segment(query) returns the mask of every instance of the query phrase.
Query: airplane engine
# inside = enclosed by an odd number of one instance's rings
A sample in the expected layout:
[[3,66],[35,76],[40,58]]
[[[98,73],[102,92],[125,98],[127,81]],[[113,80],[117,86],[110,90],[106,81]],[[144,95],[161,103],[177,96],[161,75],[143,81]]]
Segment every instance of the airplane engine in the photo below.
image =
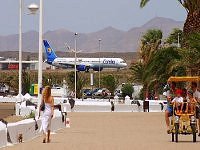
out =
[[[94,67],[96,68],[93,68],[94,71],[99,71],[99,67]],[[100,71],[104,70],[103,69],[103,67],[100,67]]]
[[77,65],[77,70],[80,71],[86,71],[86,66],[84,65],[79,65],[78,67]]

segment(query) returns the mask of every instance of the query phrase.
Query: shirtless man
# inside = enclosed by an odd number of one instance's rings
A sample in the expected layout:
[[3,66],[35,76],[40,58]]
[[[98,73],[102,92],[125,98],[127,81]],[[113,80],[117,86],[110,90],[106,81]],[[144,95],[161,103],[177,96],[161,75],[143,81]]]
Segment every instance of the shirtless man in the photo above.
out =
[[193,96],[196,100],[198,105],[198,107],[196,111],[197,112],[196,116],[198,120],[199,132],[198,136],[200,136],[200,93],[198,89],[197,84],[196,82],[192,82],[191,85],[191,89],[193,92]]
[[170,91],[168,91],[166,97],[167,95],[167,109],[165,111],[165,118],[167,129],[167,133],[170,133],[170,122],[169,117],[172,116],[173,112],[173,108],[172,101],[174,99],[175,95],[176,87],[176,83],[174,82],[173,81],[170,85]]

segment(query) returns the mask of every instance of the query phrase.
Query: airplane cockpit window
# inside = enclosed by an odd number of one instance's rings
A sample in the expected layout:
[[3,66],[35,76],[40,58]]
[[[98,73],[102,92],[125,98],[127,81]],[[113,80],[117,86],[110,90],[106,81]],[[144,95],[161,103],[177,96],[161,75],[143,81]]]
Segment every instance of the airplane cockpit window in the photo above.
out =
[[119,62],[121,63],[126,63],[124,60],[122,61]]

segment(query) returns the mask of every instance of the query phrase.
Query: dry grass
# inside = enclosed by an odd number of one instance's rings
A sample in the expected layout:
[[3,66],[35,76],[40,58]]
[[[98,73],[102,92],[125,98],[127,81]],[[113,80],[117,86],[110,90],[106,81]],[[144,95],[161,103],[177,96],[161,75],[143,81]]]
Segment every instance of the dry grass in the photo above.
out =
[[21,116],[17,116],[13,115],[14,116],[9,116],[3,119],[9,123],[12,123],[20,121],[25,119],[25,118]]

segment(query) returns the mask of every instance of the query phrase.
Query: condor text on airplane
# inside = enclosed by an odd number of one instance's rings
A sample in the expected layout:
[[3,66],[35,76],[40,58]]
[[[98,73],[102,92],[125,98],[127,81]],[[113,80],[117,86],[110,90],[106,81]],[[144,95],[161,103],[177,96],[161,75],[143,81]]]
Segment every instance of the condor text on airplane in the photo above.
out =
[[[118,69],[127,67],[127,65],[125,61],[123,59],[119,58],[82,58],[77,58],[76,63],[77,72],[78,71],[88,71],[91,69],[93,69],[95,71],[102,71],[104,67],[105,68],[114,68]],[[75,58],[65,58],[57,57],[54,51],[50,46],[47,40],[43,40],[44,45],[45,49],[46,57],[46,63],[47,63],[54,66],[65,68],[74,68],[75,66]]]

